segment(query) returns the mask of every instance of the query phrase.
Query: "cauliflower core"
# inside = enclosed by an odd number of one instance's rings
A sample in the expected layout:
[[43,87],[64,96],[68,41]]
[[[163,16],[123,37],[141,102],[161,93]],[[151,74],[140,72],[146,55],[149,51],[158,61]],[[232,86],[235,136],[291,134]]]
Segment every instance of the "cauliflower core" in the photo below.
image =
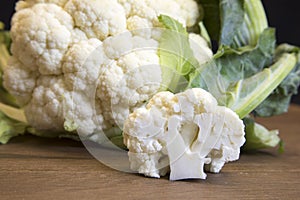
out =
[[[195,25],[199,16],[199,10],[197,4],[194,0],[167,0],[161,1],[151,0],[24,0],[17,3],[16,12],[13,17],[11,30],[12,44],[11,50],[13,55],[4,73],[4,85],[9,92],[15,96],[19,104],[24,107],[27,119],[30,125],[40,130],[62,131],[66,130],[70,131],[77,130],[85,136],[89,135],[118,126],[122,126],[123,122],[132,111],[148,100],[159,90],[162,79],[158,53],[158,33],[151,28],[162,27],[157,18],[161,14],[166,14],[181,22],[184,26],[189,27]],[[196,48],[198,61],[205,62],[212,54],[203,39],[198,35],[191,35],[191,39],[202,47],[201,53]]]
[[198,88],[196,89],[190,89],[182,93],[174,94],[167,92],[161,92],[156,94],[145,107],[139,108],[130,114],[124,125],[124,142],[129,150],[129,158],[131,165],[131,169],[147,176],[159,178],[170,171],[170,180],[194,178],[205,179],[204,166],[211,172],[218,173],[226,162],[237,160],[239,158],[240,148],[245,141],[244,134],[244,125],[235,112],[225,107],[218,106],[215,98],[209,93],[202,89]]

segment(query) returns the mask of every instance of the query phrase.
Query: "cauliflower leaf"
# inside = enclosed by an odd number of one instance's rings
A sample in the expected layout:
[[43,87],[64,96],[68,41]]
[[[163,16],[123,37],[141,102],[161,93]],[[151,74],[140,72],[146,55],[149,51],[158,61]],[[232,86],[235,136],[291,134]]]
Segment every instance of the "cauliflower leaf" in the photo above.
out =
[[11,40],[9,32],[4,30],[4,25],[0,20],[0,91],[1,95],[0,98],[0,102],[11,105],[16,106],[16,103],[14,97],[7,92],[3,86],[3,81],[2,77],[3,75],[3,71],[7,65],[10,55],[10,51],[9,51],[11,43]]
[[160,57],[160,64],[162,67],[162,81],[163,79],[162,87],[168,89],[173,92],[178,92],[184,90],[188,84],[189,78],[189,74],[193,72],[197,66],[198,63],[194,56],[192,49],[190,48],[189,37],[188,33],[182,24],[168,16],[164,15],[160,15],[158,18],[161,23],[163,24],[166,29],[163,32],[159,42],[159,48],[158,53]]
[[295,67],[276,89],[272,93],[270,96],[255,109],[254,114],[261,117],[268,117],[281,114],[287,112],[291,101],[292,96],[297,94],[300,83],[300,48],[298,47],[287,44],[282,44],[277,47],[275,53],[275,60],[280,59],[281,56],[286,53],[291,53],[295,55],[297,62]]
[[200,3],[204,10],[204,15],[203,19],[205,27],[206,27],[211,38],[219,43],[219,46],[225,45],[230,47],[235,48],[241,47],[247,45],[256,45],[258,39],[261,34],[268,26],[267,18],[262,4],[261,0],[197,0],[198,3]]
[[5,144],[13,137],[20,135],[25,133],[28,126],[24,113],[21,109],[14,108],[1,103],[0,104],[0,143]]
[[[270,131],[263,126],[255,122],[254,119],[250,118],[251,117],[247,117],[243,120],[246,127],[245,132],[246,130],[246,140],[247,142],[242,148],[243,151],[248,151],[260,149],[264,148],[275,147],[281,142],[281,140],[279,136],[279,131],[277,130],[270,130]],[[279,151],[281,152],[283,147],[280,144]]]

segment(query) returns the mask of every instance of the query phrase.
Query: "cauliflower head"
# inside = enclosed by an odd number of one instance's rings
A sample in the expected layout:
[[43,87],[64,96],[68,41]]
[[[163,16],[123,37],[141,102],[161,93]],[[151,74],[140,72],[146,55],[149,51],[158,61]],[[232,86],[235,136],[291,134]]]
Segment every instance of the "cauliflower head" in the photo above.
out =
[[[24,108],[27,119],[30,125],[39,130],[63,131],[67,130],[72,133],[76,130],[84,136],[90,136],[104,130],[116,127],[121,127],[128,115],[151,98],[160,88],[162,76],[158,53],[159,33],[153,29],[162,27],[158,19],[158,15],[165,14],[171,16],[187,27],[195,26],[199,17],[199,10],[197,4],[194,0],[94,0],[20,0],[16,6],[16,12],[13,17],[11,30],[12,44],[11,48],[12,56],[7,67],[4,72],[4,86],[17,100],[20,106]],[[200,51],[194,46],[195,55],[199,61],[204,62],[213,54],[204,40],[199,35],[191,34],[189,38],[202,47]],[[93,135],[94,140],[97,140],[97,136]]]
[[136,171],[147,176],[159,178],[170,171],[170,179],[173,180],[193,178],[205,179],[204,166],[211,172],[218,173],[226,162],[237,160],[239,158],[240,148],[245,143],[244,132],[244,125],[235,112],[225,107],[218,106],[216,99],[211,94],[200,88],[194,88],[181,93],[175,94],[168,92],[161,92],[152,97],[148,104],[144,107],[139,108],[130,114],[124,125],[124,142],[129,150],[128,154],[132,170]]

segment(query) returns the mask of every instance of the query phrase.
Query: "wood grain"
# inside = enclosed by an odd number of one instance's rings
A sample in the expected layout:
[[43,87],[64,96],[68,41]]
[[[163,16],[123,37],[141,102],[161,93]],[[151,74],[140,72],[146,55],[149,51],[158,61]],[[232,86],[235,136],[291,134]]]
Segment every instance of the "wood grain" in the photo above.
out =
[[286,144],[286,150],[284,154],[280,155],[273,149],[250,154],[242,154],[240,160],[226,165],[220,174],[208,174],[207,180],[195,180],[172,182],[165,177],[161,179],[146,178],[139,175],[120,172],[109,168],[99,162],[90,155],[81,143],[64,139],[47,139],[30,136],[24,136],[13,139],[9,144],[0,146],[0,199],[118,199],[243,199],[300,199],[300,163],[299,159],[300,145],[299,121],[300,113],[300,107],[292,106],[288,114],[268,119],[259,119],[260,122],[270,128],[280,129],[281,136]]

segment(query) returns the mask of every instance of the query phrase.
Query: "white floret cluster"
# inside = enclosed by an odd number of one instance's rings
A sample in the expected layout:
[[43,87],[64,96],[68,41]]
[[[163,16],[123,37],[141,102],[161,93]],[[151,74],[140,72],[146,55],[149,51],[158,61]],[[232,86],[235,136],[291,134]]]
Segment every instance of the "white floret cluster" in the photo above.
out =
[[[13,55],[4,73],[4,85],[9,92],[15,96],[19,104],[24,107],[27,119],[30,125],[37,129],[60,131],[78,129],[83,135],[89,135],[102,130],[106,130],[123,123],[125,118],[138,107],[151,98],[160,89],[161,73],[157,51],[158,44],[157,33],[151,28],[162,27],[157,18],[161,14],[169,15],[180,22],[187,28],[195,25],[199,16],[199,10],[197,4],[194,0],[96,0],[24,0],[17,3],[15,16],[13,16],[11,32],[12,42],[11,50]],[[204,41],[199,35],[191,34],[190,38],[202,47],[203,55],[199,54],[199,49],[195,49],[197,60],[202,61],[213,54]]]
[[145,107],[140,108],[131,113],[125,122],[124,129],[124,142],[129,150],[128,154],[130,159],[131,169],[147,176],[158,178],[165,175],[170,171],[170,179],[175,180],[193,178],[205,179],[204,167],[210,172],[219,173],[225,163],[239,159],[240,147],[245,143],[244,132],[244,125],[236,113],[226,107],[218,106],[216,99],[209,93],[202,89],[198,88],[194,88],[181,93],[174,94],[170,92],[161,92],[156,94]]

